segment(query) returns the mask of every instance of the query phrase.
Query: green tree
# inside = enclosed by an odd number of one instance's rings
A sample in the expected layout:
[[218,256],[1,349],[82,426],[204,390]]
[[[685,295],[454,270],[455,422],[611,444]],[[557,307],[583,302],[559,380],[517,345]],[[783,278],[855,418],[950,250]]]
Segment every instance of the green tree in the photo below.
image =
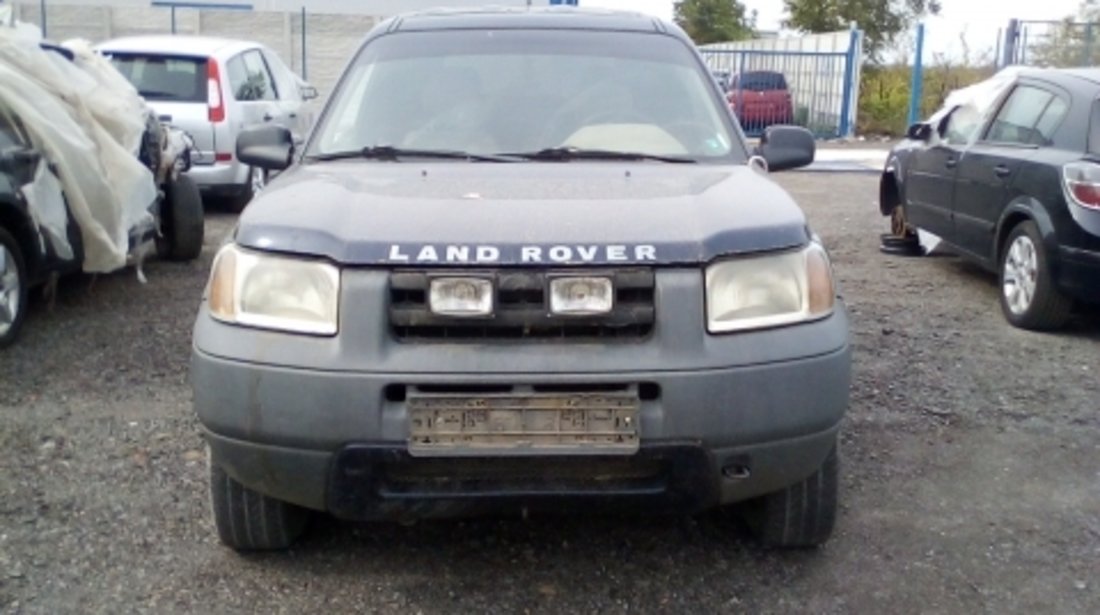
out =
[[711,43],[735,41],[751,38],[753,33],[753,26],[743,4],[738,0],[682,0],[675,3],[674,8],[675,21],[692,39],[698,46]]
[[899,34],[911,26],[917,19],[926,14],[939,14],[940,0],[783,0],[787,16],[783,24],[788,28],[811,33],[829,32],[846,29],[854,21],[864,34],[864,49],[872,62],[877,62],[883,52]]

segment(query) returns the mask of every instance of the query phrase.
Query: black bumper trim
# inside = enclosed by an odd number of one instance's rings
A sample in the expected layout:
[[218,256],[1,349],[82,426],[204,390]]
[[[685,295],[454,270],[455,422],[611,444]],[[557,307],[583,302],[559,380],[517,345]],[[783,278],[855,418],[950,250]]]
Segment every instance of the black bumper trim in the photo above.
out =
[[[411,457],[404,447],[387,444],[350,444],[333,455],[327,491],[327,507],[334,516],[351,520],[368,520],[462,516],[490,511],[525,510],[542,512],[615,511],[670,513],[701,511],[718,503],[719,481],[711,455],[696,442],[663,442],[659,444],[642,444],[639,453],[629,456],[567,456],[551,458],[488,457],[453,459]],[[512,471],[524,464],[534,464],[529,472]],[[499,463],[501,472],[492,471],[492,466]]]

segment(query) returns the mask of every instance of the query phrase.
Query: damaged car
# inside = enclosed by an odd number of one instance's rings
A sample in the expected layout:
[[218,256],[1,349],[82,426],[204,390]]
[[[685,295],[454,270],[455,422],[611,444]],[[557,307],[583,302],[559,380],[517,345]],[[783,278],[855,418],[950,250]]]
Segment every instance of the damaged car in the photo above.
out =
[[150,253],[177,260],[191,260],[199,256],[203,241],[203,210],[198,188],[186,174],[192,142],[183,132],[161,124],[125,79],[86,44],[75,41],[62,46],[42,41],[32,26],[0,26],[0,118],[0,348],[13,343],[25,318],[30,289],[68,272],[106,273],[135,265],[142,279],[141,263]]
[[880,183],[880,212],[891,219],[891,233],[883,237],[885,251],[918,255],[923,253],[921,237],[940,243],[998,276],[1000,305],[1005,318],[1013,325],[1026,329],[1053,330],[1065,325],[1079,304],[1100,305],[1100,71],[1093,69],[1047,69],[1012,67],[985,81],[950,94],[944,106],[929,119],[909,127],[907,138],[889,154]]
[[[850,361],[848,314],[838,294],[829,255],[796,202],[766,174],[812,163],[816,146],[810,132],[798,127],[770,127],[752,151],[690,38],[675,25],[633,13],[540,9],[411,13],[382,23],[366,35],[302,149],[284,127],[268,126],[242,131],[236,153],[246,164],[281,172],[248,207],[216,258],[193,331],[192,399],[210,451],[210,491],[216,530],[222,542],[236,549],[285,549],[300,535],[312,511],[358,521],[404,521],[492,513],[696,512],[718,508],[745,516],[764,544],[811,548],[829,539],[838,508],[838,432],[849,401]],[[437,75],[453,76],[441,98]]]

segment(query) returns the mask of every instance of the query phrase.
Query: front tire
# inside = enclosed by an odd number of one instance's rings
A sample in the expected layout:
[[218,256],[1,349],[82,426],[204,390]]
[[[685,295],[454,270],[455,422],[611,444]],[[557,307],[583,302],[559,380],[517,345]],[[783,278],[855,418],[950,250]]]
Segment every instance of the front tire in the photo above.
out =
[[210,491],[214,522],[219,538],[223,544],[239,551],[287,549],[302,534],[309,519],[309,510],[267,496],[246,487],[229,476],[222,468],[210,462]]
[[161,223],[162,238],[158,245],[158,251],[161,256],[172,260],[183,261],[193,260],[201,254],[204,238],[204,210],[200,191],[192,179],[186,175],[181,174],[167,185]]
[[1034,330],[1052,330],[1063,327],[1072,313],[1073,301],[1062,293],[1055,285],[1048,255],[1037,225],[1028,219],[1014,227],[1005,242],[1000,265],[1000,303],[1006,319],[1016,327]]
[[7,230],[0,228],[0,349],[10,346],[18,336],[27,310],[28,290],[27,274],[24,257],[17,241]]
[[777,492],[765,495],[745,504],[745,515],[750,527],[765,546],[780,548],[809,548],[818,546],[829,540],[835,524],[838,497],[838,456],[835,444],[825,460],[814,474],[802,481]]

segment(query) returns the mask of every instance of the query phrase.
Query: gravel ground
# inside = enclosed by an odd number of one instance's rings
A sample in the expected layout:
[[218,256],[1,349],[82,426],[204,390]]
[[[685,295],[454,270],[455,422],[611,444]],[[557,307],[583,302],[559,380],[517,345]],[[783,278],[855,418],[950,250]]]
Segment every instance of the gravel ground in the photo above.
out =
[[208,214],[208,248],[197,264],[151,263],[145,287],[128,274],[64,280],[54,309],[36,300],[22,340],[0,358],[0,609],[12,612],[310,612],[322,610],[418,613],[471,612],[1015,612],[1100,613],[1100,317],[1084,318],[1065,334],[1043,335],[1011,329],[999,313],[994,279],[953,257],[906,259],[879,254],[876,237],[886,224],[875,214],[873,174],[805,174],[779,176],[802,203],[832,251],[854,321],[855,368],[851,408],[843,436],[842,507],[834,540],[815,552],[780,553],[761,550],[740,530],[709,516],[670,519],[552,518],[430,522],[410,527],[316,522],[300,545],[289,553],[241,556],[217,544],[208,514],[202,445],[190,407],[187,377],[190,328],[213,248],[233,222],[228,214]]

